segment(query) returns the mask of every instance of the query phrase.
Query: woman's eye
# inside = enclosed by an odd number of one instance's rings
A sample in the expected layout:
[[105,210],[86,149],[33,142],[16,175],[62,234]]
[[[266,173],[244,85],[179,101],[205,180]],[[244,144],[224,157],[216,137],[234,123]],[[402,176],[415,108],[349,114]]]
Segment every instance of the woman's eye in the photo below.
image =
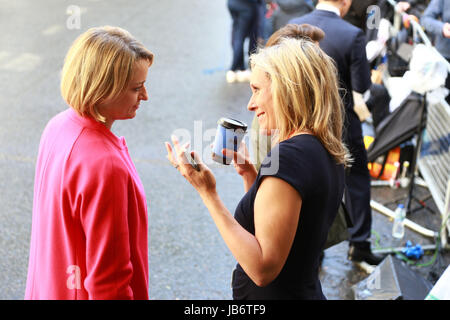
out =
[[143,87],[140,87],[133,89],[137,92],[141,90],[142,88]]

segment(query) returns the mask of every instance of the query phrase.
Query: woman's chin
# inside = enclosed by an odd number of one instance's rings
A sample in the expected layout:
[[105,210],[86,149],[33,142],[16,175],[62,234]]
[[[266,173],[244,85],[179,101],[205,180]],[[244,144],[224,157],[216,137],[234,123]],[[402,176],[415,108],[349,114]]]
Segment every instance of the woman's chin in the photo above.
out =
[[128,118],[126,119],[132,119],[136,117],[137,113],[137,109],[133,111],[128,114]]

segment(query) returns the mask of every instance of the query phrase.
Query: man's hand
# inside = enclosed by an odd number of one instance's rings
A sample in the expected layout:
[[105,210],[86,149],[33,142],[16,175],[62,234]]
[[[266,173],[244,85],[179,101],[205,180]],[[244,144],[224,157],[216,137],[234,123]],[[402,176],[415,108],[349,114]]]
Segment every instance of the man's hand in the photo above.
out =
[[354,105],[354,110],[355,112],[358,116],[361,122],[365,121],[371,114],[366,104],[362,95],[362,94],[353,91]]
[[402,1],[400,2],[398,2],[395,8],[397,12],[402,13],[406,12],[410,7],[410,4],[408,2]]
[[450,23],[445,23],[443,29],[443,34],[445,38],[450,38]]

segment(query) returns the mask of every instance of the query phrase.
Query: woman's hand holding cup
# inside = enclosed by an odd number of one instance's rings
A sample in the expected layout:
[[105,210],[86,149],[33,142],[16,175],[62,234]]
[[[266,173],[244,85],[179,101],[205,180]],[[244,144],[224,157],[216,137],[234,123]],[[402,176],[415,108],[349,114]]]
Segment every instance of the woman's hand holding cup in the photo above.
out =
[[244,141],[242,141],[239,147],[238,152],[230,149],[222,149],[222,153],[227,157],[232,158],[234,167],[237,173],[250,183],[252,185],[257,175],[256,167],[251,163],[249,154],[248,150]]
[[222,149],[222,152],[225,156],[233,159],[233,164],[236,170],[239,175],[244,176],[250,174],[256,174],[256,170],[252,163],[251,164],[249,153],[244,141],[242,141],[237,152],[231,149]]

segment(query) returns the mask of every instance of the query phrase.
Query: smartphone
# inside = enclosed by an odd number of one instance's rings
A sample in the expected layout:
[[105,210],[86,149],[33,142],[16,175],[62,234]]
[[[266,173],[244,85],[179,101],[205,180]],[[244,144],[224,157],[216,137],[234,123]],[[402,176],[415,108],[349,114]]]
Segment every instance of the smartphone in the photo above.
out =
[[191,152],[187,150],[185,151],[185,155],[188,161],[191,165],[196,171],[200,171],[199,165],[196,162],[191,155]]

